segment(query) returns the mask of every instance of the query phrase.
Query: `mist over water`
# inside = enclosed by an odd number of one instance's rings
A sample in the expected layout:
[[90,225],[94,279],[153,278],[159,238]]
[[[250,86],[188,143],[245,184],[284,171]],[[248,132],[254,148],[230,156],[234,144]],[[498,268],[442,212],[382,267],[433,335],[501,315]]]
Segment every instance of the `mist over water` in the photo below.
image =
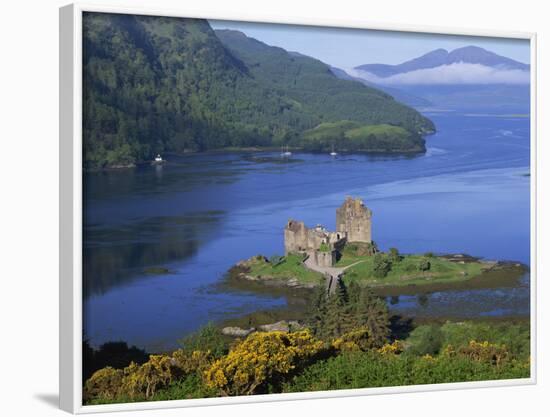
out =
[[[283,227],[289,218],[303,220],[310,226],[320,223],[333,230],[335,226],[335,210],[347,195],[360,196],[373,211],[373,237],[383,251],[393,246],[404,252],[466,253],[490,259],[513,260],[529,265],[529,183],[529,118],[486,114],[482,117],[456,112],[427,113],[439,131],[427,139],[428,151],[420,156],[345,154],[336,156],[295,153],[290,160],[282,160],[278,153],[219,153],[166,157],[169,163],[162,167],[146,167],[120,172],[90,173],[85,175],[84,254],[84,332],[94,345],[110,340],[121,340],[152,350],[176,347],[178,339],[207,323],[263,309],[286,305],[285,297],[232,290],[219,286],[225,272],[238,261],[260,253],[268,256],[283,253]],[[435,293],[420,301],[414,296],[402,296],[390,307],[395,311],[413,315],[497,316],[502,315],[527,315],[529,308],[529,275],[515,288]],[[167,268],[168,274],[151,274],[150,267]]]

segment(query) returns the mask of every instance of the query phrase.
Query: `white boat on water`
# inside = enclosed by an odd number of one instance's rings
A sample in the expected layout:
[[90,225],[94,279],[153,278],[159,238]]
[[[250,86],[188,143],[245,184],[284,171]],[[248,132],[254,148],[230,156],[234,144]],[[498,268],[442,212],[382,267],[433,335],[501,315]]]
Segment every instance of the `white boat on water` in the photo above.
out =
[[162,155],[158,154],[157,155],[152,162],[153,165],[161,165],[165,163],[165,160],[160,156]]
[[332,151],[330,152],[330,156],[337,156],[338,154],[339,153],[335,152],[334,147],[334,145],[332,145]]

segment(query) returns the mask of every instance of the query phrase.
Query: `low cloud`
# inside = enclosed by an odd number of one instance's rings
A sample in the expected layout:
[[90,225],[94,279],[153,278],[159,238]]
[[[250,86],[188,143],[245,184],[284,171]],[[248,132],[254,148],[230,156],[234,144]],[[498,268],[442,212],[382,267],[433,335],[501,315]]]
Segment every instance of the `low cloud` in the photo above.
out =
[[388,77],[379,77],[371,73],[356,69],[350,70],[350,74],[374,83],[386,85],[452,84],[528,84],[530,81],[530,72],[525,70],[496,68],[477,64],[473,64],[460,62],[433,68],[417,70],[395,75]]

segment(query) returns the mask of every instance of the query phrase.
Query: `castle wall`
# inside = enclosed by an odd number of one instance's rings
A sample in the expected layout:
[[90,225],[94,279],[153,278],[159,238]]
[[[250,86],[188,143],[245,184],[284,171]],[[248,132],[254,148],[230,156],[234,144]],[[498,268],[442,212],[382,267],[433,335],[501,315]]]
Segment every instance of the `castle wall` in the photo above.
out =
[[336,251],[335,250],[324,252],[316,250],[311,250],[313,251],[308,251],[308,255],[312,258],[315,264],[322,267],[333,267],[336,262]]
[[332,246],[336,241],[336,233],[330,233],[318,228],[307,228],[303,222],[293,220],[289,220],[284,230],[285,246],[285,254],[293,252],[304,252],[317,249],[324,243],[332,247]]

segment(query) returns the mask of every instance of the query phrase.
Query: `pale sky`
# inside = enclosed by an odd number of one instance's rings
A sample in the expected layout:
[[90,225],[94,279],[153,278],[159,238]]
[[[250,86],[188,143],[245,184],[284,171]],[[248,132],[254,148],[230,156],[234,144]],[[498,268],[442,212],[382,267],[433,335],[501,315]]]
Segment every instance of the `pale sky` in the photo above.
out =
[[281,47],[289,51],[295,51],[318,59],[328,64],[345,69],[349,69],[359,65],[373,63],[398,64],[439,48],[450,50],[471,45],[478,46],[493,52],[524,63],[529,63],[530,59],[529,41],[516,39],[458,36],[368,30],[360,29],[348,29],[276,24],[218,21],[211,20],[210,23],[214,29],[232,29],[241,31],[248,35],[269,45]]

